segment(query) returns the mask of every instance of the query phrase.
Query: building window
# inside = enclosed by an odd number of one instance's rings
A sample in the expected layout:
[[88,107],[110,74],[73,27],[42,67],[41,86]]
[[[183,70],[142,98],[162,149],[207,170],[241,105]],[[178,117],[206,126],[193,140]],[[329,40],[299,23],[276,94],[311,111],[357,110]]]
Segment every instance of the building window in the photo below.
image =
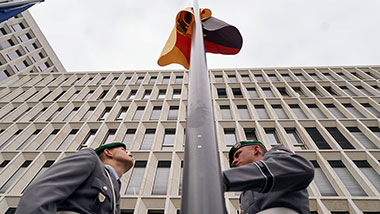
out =
[[170,171],[171,163],[170,161],[158,161],[158,163],[155,178],[152,191],[152,195],[165,195],[167,194],[168,180]]
[[282,87],[278,87],[277,89],[282,96],[285,97],[289,97],[289,95],[286,90],[286,88]]
[[241,77],[243,82],[251,82],[251,80],[248,74],[242,74]]
[[325,114],[319,109],[317,105],[313,104],[307,104],[307,106],[313,113],[317,119],[320,119],[327,118]]
[[380,194],[380,176],[370,165],[366,160],[354,160],[355,165],[359,168],[362,173],[364,174],[377,190]]
[[160,106],[154,106],[152,112],[150,119],[151,120],[159,120],[162,107]]
[[342,149],[355,149],[352,145],[344,136],[336,127],[327,127],[328,132],[332,135],[336,142],[340,145]]
[[228,75],[229,82],[234,83],[238,82],[237,81],[236,76],[234,75]]
[[255,98],[259,98],[258,94],[255,88],[247,88],[247,92],[248,92],[250,98],[254,99]]
[[170,76],[163,76],[162,84],[168,84],[170,79]]
[[237,140],[236,141],[235,129],[233,128],[224,128],[224,136],[226,148],[228,150],[233,146],[236,144]]
[[60,130],[57,129],[53,130],[49,136],[44,140],[36,150],[43,150],[46,146],[47,145],[53,140],[58,133],[59,131]]
[[128,109],[128,107],[122,107],[119,112],[117,117],[116,120],[123,120],[125,117],[127,113]]
[[256,110],[258,114],[260,119],[270,119],[268,113],[267,115],[267,111],[265,109],[264,105],[255,105],[254,107]]
[[308,119],[308,118],[298,104],[289,104],[289,106],[292,110],[294,114],[295,114],[298,119]]
[[355,127],[347,127],[348,131],[358,140],[356,141],[360,143],[367,149],[378,149],[378,147],[362,132],[361,132],[359,128]]
[[340,86],[340,87],[344,92],[350,96],[358,96],[355,94],[349,89],[345,86]]
[[150,99],[151,94],[152,90],[147,90],[149,89],[145,90],[144,96],[143,99]]
[[63,107],[59,107],[47,120],[48,121],[52,121],[58,113],[60,113],[63,109]]
[[309,74],[315,81],[319,81],[322,80],[317,74],[313,73],[309,73]]
[[110,83],[112,86],[118,79],[118,77],[114,77]]
[[262,75],[258,74],[255,74],[254,76],[257,82],[265,82],[265,81]]
[[180,99],[181,97],[181,89],[174,89],[173,91],[173,95],[172,99]]
[[274,97],[274,95],[270,88],[262,88],[263,91],[266,97]]
[[86,96],[81,100],[85,101],[89,99],[88,98],[94,93],[94,90],[90,90]]
[[243,98],[242,92],[241,92],[240,88],[232,88],[232,93],[233,91],[234,98]]
[[130,95],[129,93],[128,99],[131,100],[135,99],[137,91],[138,90],[131,90]]
[[223,80],[223,76],[221,75],[215,75],[215,82],[220,83],[225,82]]
[[135,84],[138,85],[140,85],[142,82],[144,78],[145,77],[138,77],[138,78]]
[[341,160],[331,160],[329,161],[328,161],[331,166],[340,179],[352,196],[367,196],[367,195],[364,191],[359,184],[347,169]]
[[183,80],[183,76],[176,76],[175,84],[182,84]]
[[107,119],[108,115],[109,115],[112,108],[113,107],[106,107],[104,111],[102,113],[98,119],[98,121],[103,121]]
[[145,169],[147,164],[147,161],[136,161],[133,168],[131,176],[129,180],[127,188],[125,192],[125,195],[138,195],[140,194],[140,190],[143,178],[144,178]]
[[68,101],[72,101],[79,93],[81,91],[74,91],[76,92],[72,94],[68,99]]
[[363,93],[367,96],[375,96],[367,90],[361,86],[356,86],[356,88],[357,88]]
[[128,84],[131,79],[131,77],[126,77],[123,83],[123,85],[128,85]]
[[9,163],[10,163],[10,160],[3,160],[3,161],[0,165],[0,173],[2,169]]
[[150,81],[149,79],[149,84],[152,84],[153,85],[157,79],[157,76],[151,76]]
[[301,81],[307,81],[307,80],[304,76],[303,74],[299,73],[295,74],[295,76]]
[[78,129],[73,129],[61,144],[58,146],[57,150],[61,150],[65,149],[67,145],[71,142],[72,142],[73,138],[74,138],[78,131]]
[[326,142],[322,135],[321,135],[317,129],[318,128],[305,128],[308,133],[312,139],[319,149],[331,149],[330,145]]
[[0,149],[2,149],[6,146],[18,136],[18,135],[24,130],[20,129],[18,130],[10,137],[3,143],[0,145]]
[[92,143],[95,137],[97,130],[98,129],[91,129],[88,133],[85,139],[84,139],[82,144],[81,145],[82,148],[88,147],[90,144],[91,143]]
[[145,107],[143,106],[138,106],[136,110],[134,117],[133,115],[133,120],[141,120],[142,118]]
[[36,115],[34,115],[30,120],[30,122],[32,122],[37,118],[44,112],[47,110],[47,107],[42,108]]
[[324,86],[326,87],[322,87],[333,96],[340,96],[336,91],[331,88],[333,87],[328,86]]
[[155,133],[156,130],[154,129],[146,129],[145,133],[144,138],[141,145],[140,150],[150,150],[152,147],[154,141]]
[[106,78],[107,77],[102,77],[97,83],[96,85],[98,86],[102,84]]
[[333,81],[336,80],[331,74],[327,73],[323,73],[324,76],[328,79]]
[[290,76],[289,74],[282,74],[282,76],[285,80],[285,81],[289,82],[294,81]]
[[179,178],[179,188],[178,195],[181,196],[182,192],[182,186],[183,186],[182,182],[183,178],[183,161],[181,161],[180,175]]
[[121,95],[123,91],[124,90],[117,90],[117,91],[114,96],[113,99],[114,100],[119,100]]
[[173,150],[173,149],[175,142],[175,136],[176,130],[174,129],[165,129],[165,133],[162,146],[162,150]]
[[294,90],[297,97],[300,96],[301,97],[305,97],[305,94],[300,87],[292,87],[293,91]]
[[122,142],[126,145],[126,149],[128,150],[132,144],[136,131],[136,129],[129,129],[127,130]]
[[90,107],[89,109],[85,114],[80,120],[81,121],[87,121],[90,116],[91,116],[95,109],[95,107]]
[[343,104],[344,107],[356,117],[359,118],[364,118],[366,117],[353,106],[350,104]]
[[0,189],[0,193],[5,193],[9,187],[13,184],[15,180],[19,178],[19,177],[25,170],[30,164],[33,161],[25,161],[13,174],[1,187]]
[[105,137],[103,143],[104,144],[112,143],[114,140],[116,133],[117,130],[115,129],[109,129],[106,136]]
[[304,144],[302,142],[298,134],[297,133],[296,129],[292,128],[287,128],[285,130],[290,141],[295,149],[296,150],[305,150],[306,148]]
[[100,100],[104,98],[108,92],[108,90],[103,90],[103,92],[101,94],[98,98],[98,100]]
[[336,108],[334,104],[325,104],[325,107],[337,118],[346,118],[344,114],[339,110]]
[[66,91],[62,91],[58,96],[53,99],[53,101],[57,101]]
[[25,148],[25,146],[26,146],[39,134],[41,130],[39,129],[38,129],[34,131],[33,134],[28,137],[16,150],[21,150]]
[[244,128],[244,132],[247,140],[257,140],[257,135],[256,137],[255,129],[253,128]]
[[160,89],[158,95],[157,99],[164,99],[166,94],[166,90],[164,89]]
[[229,105],[220,105],[220,109],[222,118],[224,120],[231,120],[232,118],[230,107]]
[[251,119],[250,114],[249,115],[248,109],[246,105],[237,105],[238,110],[240,117],[240,119]]
[[63,121],[68,121],[76,114],[79,109],[79,107],[75,107],[64,119]]
[[369,104],[367,103],[361,103],[362,106],[366,108],[366,110],[368,110],[370,112],[378,118],[380,117],[380,112],[378,111],[373,107]]
[[323,96],[316,87],[307,87],[315,96],[319,97]]
[[314,182],[315,182],[322,196],[337,196],[337,194],[333,187],[324,173],[317,162],[318,161],[312,160],[314,161],[311,161],[314,166],[315,170]]
[[168,120],[177,120],[178,116],[179,108],[179,106],[170,106],[168,116]]
[[217,88],[217,93],[219,98],[227,98],[227,96],[226,89],[224,88]]
[[276,113],[279,120],[280,119],[289,119],[289,118],[284,110],[281,105],[272,105],[272,107]]
[[264,130],[266,134],[266,136],[269,142],[272,147],[276,146],[281,145],[281,143],[276,133],[275,129],[269,128],[268,128],[264,129]]
[[275,74],[268,74],[269,79],[273,82],[278,82],[279,80]]

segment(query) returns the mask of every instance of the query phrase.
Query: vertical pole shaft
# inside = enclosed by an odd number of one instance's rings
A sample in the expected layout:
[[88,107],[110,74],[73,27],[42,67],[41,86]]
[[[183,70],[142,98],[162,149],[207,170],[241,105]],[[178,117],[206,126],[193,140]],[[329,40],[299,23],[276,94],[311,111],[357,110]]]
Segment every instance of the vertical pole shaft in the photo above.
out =
[[181,213],[186,214],[208,214],[213,213],[218,214],[222,214],[226,213],[224,198],[224,193],[222,189],[222,185],[221,172],[216,138],[209,79],[204,44],[199,8],[197,0],[194,0],[194,8],[195,22],[193,29],[189,77],[187,115],[185,153],[182,198]]

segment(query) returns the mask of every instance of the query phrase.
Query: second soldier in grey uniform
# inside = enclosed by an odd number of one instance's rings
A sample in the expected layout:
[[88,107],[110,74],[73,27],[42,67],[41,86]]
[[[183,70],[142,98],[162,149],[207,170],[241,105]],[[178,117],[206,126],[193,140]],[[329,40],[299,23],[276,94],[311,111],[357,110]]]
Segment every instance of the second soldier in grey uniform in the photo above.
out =
[[289,150],[281,146],[274,147],[267,152],[264,145],[258,141],[241,141],[233,146],[229,153],[229,161],[232,168],[223,172],[223,179],[226,191],[242,191],[240,198],[240,205],[242,213],[247,214],[254,214],[258,213],[263,214],[269,213],[294,214],[309,214],[309,205],[308,194],[306,189],[314,177],[314,168],[311,162],[299,155],[293,153]]

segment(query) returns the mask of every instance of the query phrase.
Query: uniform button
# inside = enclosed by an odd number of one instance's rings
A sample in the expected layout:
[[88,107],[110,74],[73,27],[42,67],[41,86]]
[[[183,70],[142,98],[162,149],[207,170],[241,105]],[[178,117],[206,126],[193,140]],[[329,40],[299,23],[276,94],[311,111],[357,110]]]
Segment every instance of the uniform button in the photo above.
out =
[[106,191],[109,189],[105,186],[103,186],[103,189]]

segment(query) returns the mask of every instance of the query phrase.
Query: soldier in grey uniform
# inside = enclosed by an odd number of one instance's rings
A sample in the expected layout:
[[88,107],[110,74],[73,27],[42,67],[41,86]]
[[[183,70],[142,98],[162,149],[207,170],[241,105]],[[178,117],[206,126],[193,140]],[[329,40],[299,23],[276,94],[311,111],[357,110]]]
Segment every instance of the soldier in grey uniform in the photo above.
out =
[[133,157],[125,151],[126,146],[122,143],[110,143],[101,146],[94,150],[89,148],[78,151],[78,152],[59,161],[53,165],[44,173],[38,177],[32,182],[23,195],[17,207],[16,214],[73,214],[77,213],[86,214],[113,214],[120,213],[120,183],[119,178],[133,166]]
[[314,177],[314,168],[310,161],[300,156],[281,146],[274,147],[267,152],[265,146],[259,141],[241,141],[233,146],[229,153],[229,161],[232,168],[223,172],[223,180],[226,191],[242,191],[240,198],[240,207],[243,214],[268,214],[272,213],[285,214],[310,214],[309,205],[308,194],[306,189]]

